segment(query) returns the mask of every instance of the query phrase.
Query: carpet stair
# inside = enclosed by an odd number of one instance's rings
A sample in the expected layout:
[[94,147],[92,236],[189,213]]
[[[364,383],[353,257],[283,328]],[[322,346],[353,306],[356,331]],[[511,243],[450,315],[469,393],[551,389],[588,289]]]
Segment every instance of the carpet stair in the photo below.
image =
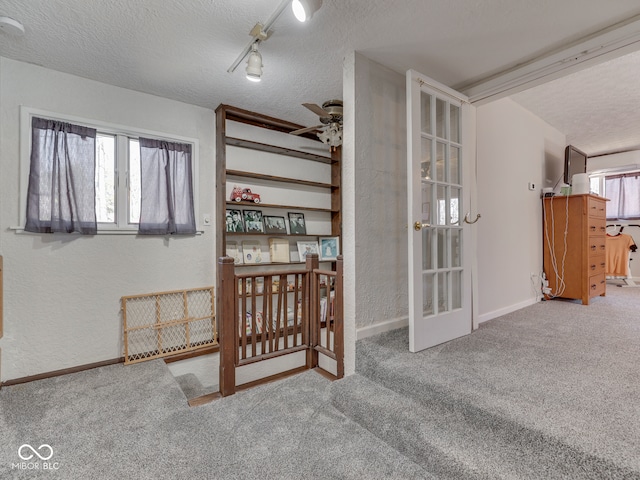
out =
[[218,391],[217,385],[209,387],[203,385],[197,376],[192,373],[188,373],[174,377],[188,401],[189,400],[211,393]]
[[498,412],[481,407],[470,397],[465,397],[441,383],[432,382],[412,372],[403,373],[386,360],[393,356],[385,349],[384,342],[358,342],[356,374],[334,383],[331,388],[331,401],[336,408],[438,478],[447,479],[503,479],[558,478],[595,479],[638,478],[638,473],[582,451],[535,429],[523,425]]

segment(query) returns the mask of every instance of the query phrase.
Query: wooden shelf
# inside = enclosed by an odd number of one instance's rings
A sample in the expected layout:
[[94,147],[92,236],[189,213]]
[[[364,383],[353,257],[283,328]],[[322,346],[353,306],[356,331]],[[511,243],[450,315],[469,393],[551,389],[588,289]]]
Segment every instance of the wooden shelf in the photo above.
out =
[[328,183],[319,182],[297,179],[289,178],[244,171],[232,170],[227,170],[226,172],[227,176],[239,177],[257,179],[294,184],[323,188],[331,188],[335,186]]
[[[307,207],[288,205],[270,204],[258,203],[243,201],[239,202],[233,201],[226,201],[226,205],[246,206],[250,206],[255,208],[259,207],[266,208],[272,208],[294,210],[314,211],[321,212],[325,212],[329,213],[334,212],[334,210],[325,208]],[[335,210],[336,212],[339,210]]]
[[300,234],[278,233],[274,233],[252,232],[225,232],[229,236],[236,236],[234,235],[242,236],[260,236],[281,237],[308,238],[329,237],[332,235],[326,234]]
[[281,147],[248,140],[231,137],[226,137],[226,145],[255,150],[298,158],[311,161],[328,164],[338,163],[333,159],[329,156],[324,156],[301,151],[284,147]]

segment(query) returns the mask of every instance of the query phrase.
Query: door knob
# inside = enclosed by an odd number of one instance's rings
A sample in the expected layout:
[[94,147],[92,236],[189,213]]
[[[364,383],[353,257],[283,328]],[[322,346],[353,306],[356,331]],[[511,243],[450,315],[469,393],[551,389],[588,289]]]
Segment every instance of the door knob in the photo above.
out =
[[423,223],[419,221],[416,221],[414,224],[414,230],[416,231],[420,231],[422,228],[431,227],[431,225],[427,223]]

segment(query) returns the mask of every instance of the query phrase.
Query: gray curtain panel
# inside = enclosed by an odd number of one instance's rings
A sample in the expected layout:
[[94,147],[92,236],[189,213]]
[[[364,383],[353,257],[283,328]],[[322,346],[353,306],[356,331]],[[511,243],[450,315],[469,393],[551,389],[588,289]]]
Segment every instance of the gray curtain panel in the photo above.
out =
[[170,234],[182,234],[187,235],[196,233],[193,199],[192,176],[191,145],[143,138],[139,138],[140,148],[141,176],[141,209],[139,227],[139,234],[165,235]]
[[607,215],[607,219],[612,220],[631,220],[640,219],[640,211],[638,199],[640,198],[640,174],[636,173],[611,176],[605,177],[605,195],[609,200],[606,207]]
[[32,144],[27,202],[27,218],[24,230],[37,233],[74,232],[90,235],[97,234],[97,226],[95,208],[95,149],[96,129],[34,117],[32,121]]

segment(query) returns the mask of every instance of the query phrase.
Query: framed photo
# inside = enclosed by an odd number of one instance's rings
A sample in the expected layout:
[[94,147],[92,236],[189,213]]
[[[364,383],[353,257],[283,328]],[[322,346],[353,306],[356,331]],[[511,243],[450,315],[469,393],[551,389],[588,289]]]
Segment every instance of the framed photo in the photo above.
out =
[[265,232],[268,234],[287,234],[285,218],[280,216],[264,216]]
[[319,239],[320,245],[319,244],[320,250],[320,260],[327,261],[327,260],[332,261],[336,260],[340,252],[339,237],[322,237]]
[[318,242],[312,241],[298,241],[297,243],[299,258],[302,262],[306,261],[306,255],[314,253],[319,255],[319,247]]
[[264,233],[264,227],[262,211],[256,210],[243,210],[244,217],[245,231],[248,233]]
[[226,212],[226,232],[244,232],[245,230],[244,223],[241,210],[227,209]]
[[306,235],[306,226],[304,216],[304,214],[300,213],[296,213],[288,212],[289,224],[290,228],[289,230],[292,235],[298,234],[302,235]]

